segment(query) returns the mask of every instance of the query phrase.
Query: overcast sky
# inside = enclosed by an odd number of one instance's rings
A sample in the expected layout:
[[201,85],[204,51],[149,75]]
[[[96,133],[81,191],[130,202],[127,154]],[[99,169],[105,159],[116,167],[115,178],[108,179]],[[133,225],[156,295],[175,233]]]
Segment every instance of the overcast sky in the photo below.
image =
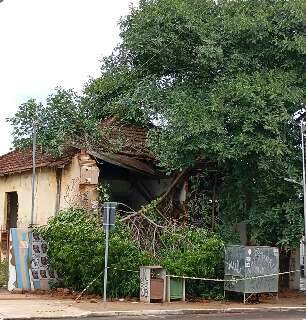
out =
[[117,24],[121,16],[127,14],[130,2],[136,4],[137,0],[4,0],[0,5],[0,154],[7,152],[10,147],[10,128],[6,123],[5,118],[13,115],[19,104],[32,97],[42,100],[51,92],[54,87],[59,85],[69,88],[81,89],[83,83],[91,76],[97,76],[99,72],[99,60],[102,56],[110,54],[113,48],[119,41],[119,29]]

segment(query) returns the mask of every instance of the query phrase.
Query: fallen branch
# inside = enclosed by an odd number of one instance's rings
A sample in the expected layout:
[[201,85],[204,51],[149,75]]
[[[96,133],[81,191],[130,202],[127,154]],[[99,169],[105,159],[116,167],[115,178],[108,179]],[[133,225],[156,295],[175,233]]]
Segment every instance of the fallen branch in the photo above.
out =
[[132,218],[138,215],[139,214],[139,210],[138,212],[135,212],[121,219],[120,221],[123,222]]
[[140,210],[139,214],[144,218],[147,220],[156,227],[159,228],[164,228],[166,227],[157,224],[152,220],[149,218]]
[[166,227],[157,224],[151,219],[144,214],[142,210],[140,210],[138,211],[133,213],[125,217],[120,220],[122,222],[124,222],[131,219],[132,218],[138,215],[144,218],[145,219],[157,228],[164,228]]

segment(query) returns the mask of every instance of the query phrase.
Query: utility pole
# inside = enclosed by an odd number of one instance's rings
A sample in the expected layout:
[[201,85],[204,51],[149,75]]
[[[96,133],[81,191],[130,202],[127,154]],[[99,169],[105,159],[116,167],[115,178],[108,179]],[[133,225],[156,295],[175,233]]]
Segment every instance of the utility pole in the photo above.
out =
[[306,265],[306,261],[305,257],[306,249],[306,242],[305,244],[306,238],[306,186],[305,167],[305,147],[304,140],[305,126],[303,120],[304,119],[301,119],[300,124],[301,130],[302,156],[303,177],[303,188],[304,212],[304,253],[303,257],[304,267],[304,273],[305,275]]
[[[294,113],[293,118],[300,126],[301,141],[302,157],[302,166],[303,172],[302,181],[301,185],[303,186],[303,199],[304,231],[304,240],[302,246],[303,244],[303,259],[304,271],[304,275],[305,277],[306,265],[306,260],[305,256],[306,250],[306,188],[305,157],[305,139],[304,135],[306,130],[306,128],[304,120],[306,116],[306,109],[304,105],[303,104],[299,106],[299,110],[298,111]],[[286,179],[288,180],[286,181],[290,180],[292,179]]]
[[34,219],[35,203],[35,192],[36,174],[36,123],[34,119],[33,124],[32,143],[32,169],[32,201],[31,214],[30,227],[32,227],[34,223]]

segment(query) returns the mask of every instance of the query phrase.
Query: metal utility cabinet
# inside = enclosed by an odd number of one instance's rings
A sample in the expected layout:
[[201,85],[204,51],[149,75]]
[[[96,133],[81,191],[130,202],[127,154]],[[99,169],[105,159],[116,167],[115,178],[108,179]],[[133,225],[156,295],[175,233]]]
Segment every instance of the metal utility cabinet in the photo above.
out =
[[184,302],[185,300],[185,279],[178,278],[174,278],[169,276],[167,276],[167,302],[170,302],[174,300],[177,301],[179,300]]
[[225,249],[225,280],[238,280],[236,281],[225,281],[224,286],[224,292],[228,291],[241,292],[244,296],[244,302],[246,302],[247,295],[251,295],[255,293],[277,293],[278,291],[279,254],[278,248],[263,246],[227,246]]
[[149,303],[152,302],[165,302],[166,298],[166,270],[159,266],[144,266],[140,268],[140,301]]

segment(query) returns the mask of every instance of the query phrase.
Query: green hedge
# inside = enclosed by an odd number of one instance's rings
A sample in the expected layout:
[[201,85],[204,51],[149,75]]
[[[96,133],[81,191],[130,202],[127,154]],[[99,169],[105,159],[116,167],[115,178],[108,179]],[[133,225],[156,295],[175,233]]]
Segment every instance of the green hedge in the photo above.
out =
[[[46,226],[41,227],[38,231],[48,243],[48,252],[49,262],[53,269],[57,271],[60,275],[62,279],[62,283],[58,284],[79,291],[86,287],[104,268],[104,257],[105,237],[101,223],[97,217],[88,213],[81,209],[68,209],[60,212],[55,217],[51,218]],[[115,231],[110,234],[110,250],[109,263],[112,267],[109,273],[108,289],[109,295],[114,297],[131,296],[138,296],[139,288],[139,275],[136,273],[126,273],[118,269],[139,270],[139,266],[150,263],[149,255],[145,252],[141,252],[138,248],[136,243],[132,239],[128,230],[117,222]],[[89,292],[102,293],[103,289],[103,275],[89,288]]]
[[[216,236],[207,232],[203,229],[187,227],[167,229],[162,234],[156,257],[152,254],[139,248],[138,244],[133,240],[130,230],[117,221],[115,231],[110,233],[110,242],[108,295],[112,297],[137,297],[139,293],[139,269],[140,265],[159,264],[165,267],[171,274],[201,277],[214,277],[219,276],[223,259],[223,242]],[[80,209],[68,209],[59,212],[55,217],[51,218],[46,226],[40,227],[38,231],[48,243],[48,253],[50,266],[61,275],[62,281],[59,285],[79,291],[86,287],[104,268],[104,261],[105,237],[101,223],[97,217]],[[188,282],[187,291],[191,296],[215,296],[215,285],[196,281]],[[103,278],[102,276],[89,287],[89,292],[101,294],[103,290]],[[123,270],[130,270],[134,272]]]
[[[162,236],[162,245],[159,253],[161,264],[167,269],[168,273],[175,275],[180,275],[203,278],[218,278],[223,277],[224,245],[222,240],[217,236],[204,229],[185,226],[183,227],[167,229]],[[210,282],[198,280],[188,280],[186,283],[186,291],[187,295],[195,297],[218,298],[223,294],[223,286],[216,282]]]

